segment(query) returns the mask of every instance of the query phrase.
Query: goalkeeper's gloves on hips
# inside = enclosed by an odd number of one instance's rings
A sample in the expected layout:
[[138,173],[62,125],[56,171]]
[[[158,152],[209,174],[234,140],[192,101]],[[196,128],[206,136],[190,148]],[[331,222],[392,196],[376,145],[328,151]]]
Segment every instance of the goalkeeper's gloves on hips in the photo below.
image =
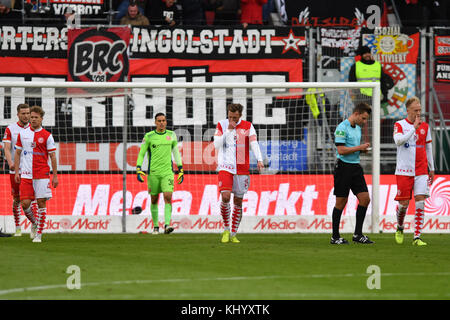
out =
[[184,174],[183,167],[181,166],[178,167],[179,171],[178,172],[177,183],[180,184],[183,182],[184,178]]
[[146,176],[145,172],[143,172],[140,166],[137,166],[136,169],[137,176],[137,180],[140,182],[144,182],[144,177]]

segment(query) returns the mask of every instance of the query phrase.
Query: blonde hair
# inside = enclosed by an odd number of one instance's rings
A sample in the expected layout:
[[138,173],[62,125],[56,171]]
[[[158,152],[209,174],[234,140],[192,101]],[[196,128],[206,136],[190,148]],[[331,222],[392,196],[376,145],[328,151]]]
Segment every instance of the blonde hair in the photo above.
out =
[[406,108],[409,108],[412,103],[417,102],[420,104],[420,99],[416,96],[414,96],[412,97],[407,100],[405,106],[406,104]]

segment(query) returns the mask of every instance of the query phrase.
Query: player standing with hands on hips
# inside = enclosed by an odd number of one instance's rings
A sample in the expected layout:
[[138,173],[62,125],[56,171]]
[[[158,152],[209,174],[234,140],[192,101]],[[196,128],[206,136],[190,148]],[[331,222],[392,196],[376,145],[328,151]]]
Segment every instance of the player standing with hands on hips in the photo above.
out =
[[58,186],[56,152],[56,147],[52,134],[46,130],[42,126],[43,117],[45,113],[40,106],[33,106],[30,110],[30,127],[20,133],[17,139],[14,163],[15,168],[20,168],[21,174],[18,169],[15,172],[15,179],[16,183],[20,184],[20,198],[22,207],[25,212],[29,212],[32,199],[36,198],[38,206],[38,213],[36,221],[38,227],[36,235],[32,242],[41,242],[42,236],[47,210],[46,205],[46,201],[52,199],[52,192],[50,188],[50,168],[48,164],[48,159],[50,156],[53,175],[51,183],[54,189]]
[[174,231],[174,227],[170,226],[172,211],[172,194],[174,190],[174,176],[172,158],[172,153],[179,171],[177,179],[178,184],[182,183],[184,179],[184,173],[176,135],[173,131],[166,129],[167,125],[166,117],[164,113],[157,113],[155,116],[156,129],[145,134],[142,143],[136,164],[137,178],[139,182],[144,182],[145,172],[142,171],[142,166],[146,153],[148,157],[149,166],[148,169],[148,191],[151,197],[151,214],[154,227],[153,234],[159,234],[158,213],[158,202],[159,194],[163,193],[165,204],[164,214],[165,222],[164,233],[168,234]]
[[415,209],[415,225],[413,245],[421,246],[428,245],[420,237],[423,226],[424,216],[425,201],[429,196],[429,187],[432,183],[434,179],[434,166],[431,135],[428,124],[422,121],[420,117],[421,113],[421,106],[419,98],[413,97],[406,101],[407,118],[396,122],[394,126],[393,138],[397,147],[396,175],[397,187],[397,193],[395,200],[399,202],[396,210],[398,227],[395,235],[395,239],[398,244],[403,244],[403,238],[404,220],[412,195],[414,191]]
[[[257,160],[257,167],[260,172],[264,168],[262,156],[257,139],[256,131],[252,123],[241,119],[243,108],[242,104],[229,104],[227,107],[227,119],[219,121],[216,128],[214,139],[214,145],[218,152],[218,177],[219,191],[222,197],[220,205],[220,211],[223,218],[225,230],[222,235],[221,243],[240,243],[236,236],[242,216],[242,204],[243,198],[249,187],[250,183],[249,170],[250,166],[249,155],[249,149],[251,148]],[[231,198],[231,193],[235,194],[233,200],[234,205],[232,219],[230,202]],[[230,228],[230,217],[231,219],[231,231]]]
[[337,148],[337,162],[335,166],[334,179],[334,194],[336,197],[336,203],[332,215],[332,226],[333,232],[330,244],[348,244],[348,241],[340,237],[339,228],[342,212],[347,203],[350,189],[355,194],[358,200],[358,205],[356,213],[356,218],[355,231],[352,239],[354,243],[370,244],[374,243],[368,237],[362,234],[362,230],[367,208],[370,202],[370,198],[364,176],[363,170],[360,164],[360,152],[366,152],[370,150],[370,143],[361,144],[361,127],[367,124],[371,111],[370,106],[366,103],[359,103],[354,109],[352,114],[345,120],[338,125],[335,132],[335,144]]

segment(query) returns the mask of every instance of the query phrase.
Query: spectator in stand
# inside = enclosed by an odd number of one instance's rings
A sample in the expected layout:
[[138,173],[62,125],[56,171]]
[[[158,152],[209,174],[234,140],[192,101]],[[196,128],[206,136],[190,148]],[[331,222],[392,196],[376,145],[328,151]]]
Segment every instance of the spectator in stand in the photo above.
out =
[[22,24],[22,18],[20,12],[11,10],[12,5],[10,0],[0,0],[0,25],[13,25]]
[[238,24],[240,11],[240,0],[210,0],[210,3],[214,9],[215,14],[214,21],[214,25],[233,25]]
[[267,0],[240,0],[241,10],[241,23],[244,27],[244,28],[251,24],[261,25],[263,22],[262,12],[263,10],[262,8],[265,3],[267,3]]
[[274,0],[268,0],[266,4],[264,4],[262,9],[263,11],[262,15],[263,17],[263,24],[266,25],[271,24],[271,13],[275,11],[275,5]]
[[[127,15],[130,2],[130,0],[121,0],[117,7],[117,13],[114,18],[117,24],[118,23],[119,23],[121,19]],[[145,13],[146,7],[148,0],[131,0],[131,2],[135,2],[138,6],[139,11],[142,15],[146,15]]]
[[178,0],[182,7],[182,16],[183,25],[204,25],[206,22],[205,9],[207,4],[207,0]]
[[123,17],[120,21],[120,24],[123,25],[142,26],[146,26],[150,25],[149,21],[139,10],[138,6],[136,2],[133,1],[129,3],[127,15]]
[[75,28],[80,26],[77,25],[81,24],[81,19],[80,15],[75,14],[75,13],[72,7],[69,6],[65,8],[64,13],[61,17],[61,19],[64,25],[68,25],[66,26],[70,29]]
[[148,16],[151,24],[171,26],[180,25],[182,21],[181,18],[181,10],[175,2],[175,0],[151,0],[147,7],[147,15]]
[[448,22],[450,18],[450,2],[447,0],[404,0],[400,1],[396,1],[395,3],[398,9],[401,22],[403,26],[418,26],[422,27],[433,26],[442,26],[440,25],[448,26]]

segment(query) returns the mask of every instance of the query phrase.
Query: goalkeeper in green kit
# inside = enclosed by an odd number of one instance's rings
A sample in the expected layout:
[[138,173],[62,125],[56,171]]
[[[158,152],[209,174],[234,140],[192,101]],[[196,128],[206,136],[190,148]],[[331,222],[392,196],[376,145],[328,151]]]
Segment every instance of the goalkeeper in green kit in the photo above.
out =
[[172,154],[178,168],[177,184],[181,184],[184,178],[181,157],[177,144],[177,138],[174,132],[166,129],[167,123],[166,117],[164,113],[157,113],[155,116],[156,129],[145,134],[142,143],[136,165],[137,176],[138,182],[144,182],[144,178],[146,174],[142,169],[142,165],[145,155],[148,154],[149,165],[148,172],[148,191],[151,197],[151,213],[154,227],[153,234],[159,234],[158,213],[158,202],[159,194],[163,193],[165,204],[164,214],[165,222],[164,233],[167,234],[173,232],[174,228],[170,226],[172,210],[172,195],[174,188],[174,176],[172,160]]

